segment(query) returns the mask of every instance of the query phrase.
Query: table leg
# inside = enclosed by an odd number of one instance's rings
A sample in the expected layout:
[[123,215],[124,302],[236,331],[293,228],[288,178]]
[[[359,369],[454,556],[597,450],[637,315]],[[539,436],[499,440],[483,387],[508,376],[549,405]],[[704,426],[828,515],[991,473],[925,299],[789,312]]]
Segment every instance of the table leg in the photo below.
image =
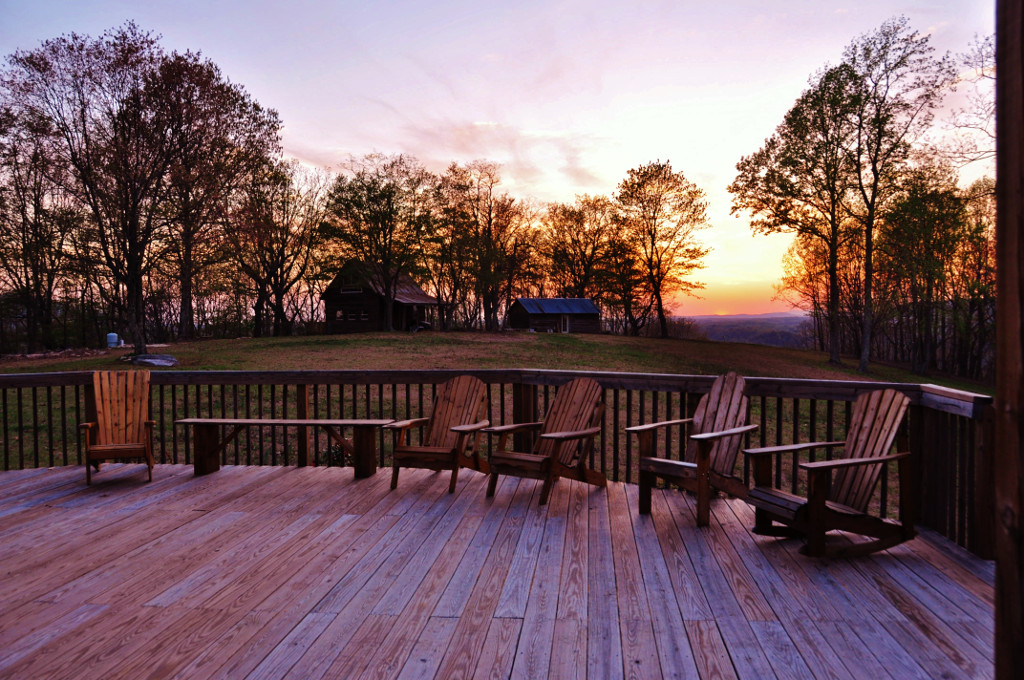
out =
[[218,442],[219,438],[219,425],[198,423],[193,425],[194,443],[193,457],[194,461],[194,472],[196,476],[203,475],[218,471],[220,467]]
[[355,478],[365,478],[375,475],[377,468],[377,447],[376,436],[377,426],[358,426],[353,426],[352,446],[354,450],[353,461]]

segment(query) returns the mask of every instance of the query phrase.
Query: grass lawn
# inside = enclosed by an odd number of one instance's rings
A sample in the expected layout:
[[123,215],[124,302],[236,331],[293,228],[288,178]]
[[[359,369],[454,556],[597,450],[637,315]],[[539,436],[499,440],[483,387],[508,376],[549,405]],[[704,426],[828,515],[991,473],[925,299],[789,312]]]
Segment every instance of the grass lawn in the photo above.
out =
[[[856,360],[850,357],[842,367],[830,366],[825,353],[738,343],[593,335],[513,333],[419,333],[385,333],[277,338],[210,340],[151,347],[149,352],[171,354],[179,360],[178,370],[267,370],[525,368],[688,374],[719,374],[732,369],[747,376],[906,382],[931,382],[976,392],[990,393],[992,389],[968,382],[925,378],[894,367],[876,365],[868,377],[855,372]],[[129,352],[127,348],[74,356],[0,358],[0,373],[113,369],[123,364],[118,360]]]

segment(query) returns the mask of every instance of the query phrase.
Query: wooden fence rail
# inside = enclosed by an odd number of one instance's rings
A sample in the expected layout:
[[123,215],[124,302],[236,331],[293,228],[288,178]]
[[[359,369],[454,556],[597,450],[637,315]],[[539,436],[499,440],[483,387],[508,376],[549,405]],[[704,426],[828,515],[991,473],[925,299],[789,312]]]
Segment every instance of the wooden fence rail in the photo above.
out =
[[[714,376],[508,369],[500,370],[346,371],[164,371],[152,373],[151,415],[156,422],[153,453],[161,463],[192,463],[191,442],[185,429],[173,422],[186,417],[268,418],[410,418],[429,415],[435,386],[460,372],[475,375],[489,385],[489,419],[496,424],[534,420],[543,415],[557,386],[577,376],[593,377],[604,387],[606,407],[601,436],[590,463],[615,481],[637,481],[636,441],[624,431],[631,425],[690,416],[700,396],[709,389]],[[918,521],[982,556],[991,556],[993,535],[992,398],[928,385],[747,377],[751,421],[761,426],[747,438],[750,447],[844,438],[852,401],[862,392],[891,386],[910,395],[913,405],[904,430],[917,457]],[[81,464],[84,444],[77,428],[91,410],[91,372],[0,375],[0,451],[3,469]],[[292,428],[269,427],[250,428],[223,451],[222,464],[263,465],[297,464],[344,465],[343,453],[325,438]],[[804,480],[793,472],[800,462],[828,456],[827,450],[811,450],[777,461],[776,481],[800,493]],[[895,479],[886,473],[874,505],[884,516],[899,507]],[[679,457],[679,429],[663,436],[662,455]],[[389,466],[394,434],[380,432],[380,464]]]

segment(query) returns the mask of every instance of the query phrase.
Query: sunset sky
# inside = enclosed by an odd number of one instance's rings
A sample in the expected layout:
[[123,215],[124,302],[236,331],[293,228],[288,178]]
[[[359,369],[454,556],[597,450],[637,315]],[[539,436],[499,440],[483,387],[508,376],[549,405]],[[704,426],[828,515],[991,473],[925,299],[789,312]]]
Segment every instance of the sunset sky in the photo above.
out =
[[130,19],[161,36],[165,49],[199,50],[264,105],[278,110],[283,120],[285,152],[313,165],[338,168],[349,156],[373,152],[414,154],[430,169],[481,158],[502,163],[505,188],[514,195],[539,201],[572,201],[576,194],[611,194],[629,169],[656,159],[668,160],[707,193],[711,226],[700,238],[713,249],[697,279],[708,284],[700,299],[684,298],[674,311],[684,314],[783,312],[788,306],[771,300],[789,237],[753,237],[744,216],[730,216],[729,184],[740,156],[757,151],[820,67],[838,61],[847,43],[893,16],[905,14],[915,29],[929,33],[938,51],[963,51],[975,36],[994,32],[993,0],[919,0],[912,2],[805,0],[630,1],[516,1],[354,2],[178,0],[174,2],[0,0],[0,54],[36,47],[42,40],[74,31],[95,36]]

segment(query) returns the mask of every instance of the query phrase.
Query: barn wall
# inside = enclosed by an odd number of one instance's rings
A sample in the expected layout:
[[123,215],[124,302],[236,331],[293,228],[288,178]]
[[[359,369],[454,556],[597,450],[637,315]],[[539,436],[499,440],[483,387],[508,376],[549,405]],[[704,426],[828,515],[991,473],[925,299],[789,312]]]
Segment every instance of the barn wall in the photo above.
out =
[[382,323],[382,316],[379,297],[375,294],[366,292],[360,293],[345,292],[324,298],[327,333],[332,334],[338,333],[371,332],[379,330]]

